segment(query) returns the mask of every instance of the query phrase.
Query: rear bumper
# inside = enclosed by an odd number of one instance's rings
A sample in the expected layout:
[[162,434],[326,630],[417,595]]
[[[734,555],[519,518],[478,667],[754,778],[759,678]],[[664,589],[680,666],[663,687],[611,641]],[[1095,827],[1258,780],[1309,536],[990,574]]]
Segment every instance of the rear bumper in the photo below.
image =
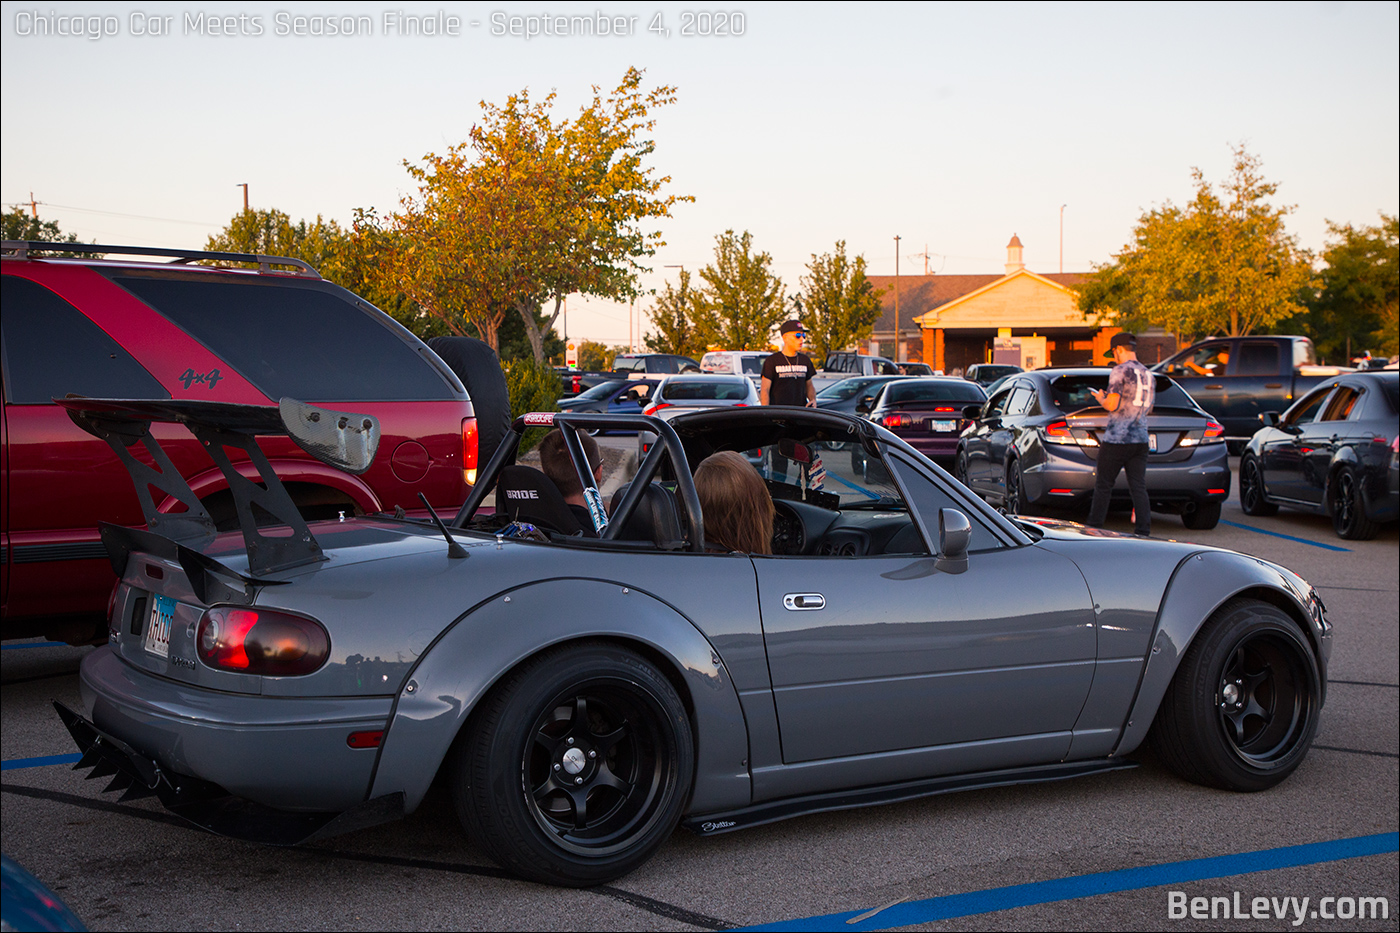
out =
[[[1146,474],[1149,499],[1155,504],[1170,505],[1222,501],[1229,496],[1232,478],[1225,444],[1212,444],[1197,448],[1186,460],[1161,462],[1150,458]],[[1023,464],[1022,475],[1027,498],[1037,504],[1070,504],[1091,499],[1094,487],[1096,466],[1079,448],[1067,445],[1044,445],[1045,457],[1040,464]],[[1114,486],[1113,499],[1127,501],[1129,496],[1126,473],[1120,472]]]
[[299,698],[241,695],[196,688],[149,674],[129,665],[109,646],[94,651],[82,662],[80,680],[83,709],[95,730],[119,740],[166,772],[217,786],[230,794],[277,810],[317,812],[347,810],[366,801],[376,749],[350,749],[346,741],[351,732],[386,729],[392,702],[391,697]]

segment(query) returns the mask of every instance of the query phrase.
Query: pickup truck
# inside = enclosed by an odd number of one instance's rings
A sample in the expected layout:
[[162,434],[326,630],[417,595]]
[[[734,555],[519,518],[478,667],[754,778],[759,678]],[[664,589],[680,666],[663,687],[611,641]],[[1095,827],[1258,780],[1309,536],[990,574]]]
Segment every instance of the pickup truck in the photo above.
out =
[[817,372],[813,379],[814,388],[819,392],[823,389],[841,380],[855,376],[902,375],[900,368],[895,362],[883,357],[867,355],[848,351],[828,353],[821,370]]
[[562,398],[570,398],[609,380],[642,378],[650,375],[660,375],[700,371],[700,364],[691,358],[679,355],[654,353],[638,354],[617,354],[614,361],[614,371],[585,371],[556,366],[555,371],[561,380]]
[[1283,412],[1301,395],[1325,379],[1351,370],[1346,368],[1317,365],[1313,343],[1308,337],[1262,335],[1256,336],[1216,338],[1198,343],[1151,367],[1153,371],[1172,377],[1204,409],[1224,425],[1226,438],[1234,446],[1248,440],[1260,427],[1259,415],[1268,411]]

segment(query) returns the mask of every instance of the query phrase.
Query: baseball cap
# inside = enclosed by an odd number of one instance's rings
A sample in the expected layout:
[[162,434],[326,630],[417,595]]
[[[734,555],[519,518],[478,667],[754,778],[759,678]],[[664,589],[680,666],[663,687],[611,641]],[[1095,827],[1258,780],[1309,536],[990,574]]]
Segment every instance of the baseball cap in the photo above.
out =
[[1137,339],[1135,335],[1127,332],[1121,332],[1111,337],[1109,348],[1104,354],[1104,358],[1109,359],[1113,358],[1113,348],[1120,346],[1125,346],[1126,348],[1135,352],[1136,348]]
[[797,332],[801,333],[805,330],[801,322],[794,320],[789,320],[781,325],[780,333],[785,334],[792,332]]

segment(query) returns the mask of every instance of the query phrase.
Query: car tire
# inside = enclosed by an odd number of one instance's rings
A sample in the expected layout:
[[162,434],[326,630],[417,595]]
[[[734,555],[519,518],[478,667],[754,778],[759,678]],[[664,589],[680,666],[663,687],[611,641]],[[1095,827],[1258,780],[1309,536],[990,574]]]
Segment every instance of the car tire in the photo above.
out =
[[547,651],[511,673],[485,700],[459,741],[453,755],[453,791],[458,814],[467,830],[500,865],[523,877],[548,884],[581,887],[613,881],[641,865],[671,836],[688,798],[695,764],[692,730],[686,709],[670,680],[640,655],[615,645],[588,643]]
[[1279,506],[1266,500],[1259,462],[1252,456],[1246,454],[1241,462],[1239,476],[1240,489],[1239,498],[1242,511],[1247,515],[1256,516],[1268,516],[1277,514]]
[[1013,459],[1006,465],[1006,477],[1005,510],[1008,514],[1017,515],[1028,515],[1032,514],[1030,503],[1026,497],[1021,470],[1017,459]]
[[1380,525],[1367,517],[1359,483],[1355,473],[1350,467],[1342,467],[1335,473],[1329,486],[1329,503],[1334,530],[1339,537],[1350,540],[1366,540],[1376,537]]
[[463,383],[471,400],[477,422],[478,440],[478,468],[485,468],[509,430],[511,421],[511,407],[506,380],[496,353],[488,344],[475,338],[455,336],[438,336],[427,341],[428,345]]
[[1194,530],[1210,530],[1217,526],[1221,517],[1222,504],[1218,501],[1198,503],[1195,509],[1182,512],[1182,520],[1185,527]]
[[1320,710],[1321,680],[1313,650],[1295,621],[1272,604],[1239,598],[1226,603],[1200,631],[1189,646],[1162,701],[1148,739],[1164,765],[1183,778],[1195,783],[1236,791],[1260,791],[1280,783],[1301,763],[1315,735]]
[[970,466],[968,457],[965,451],[960,450],[955,461],[955,477],[958,482],[969,489],[971,489],[970,478]]

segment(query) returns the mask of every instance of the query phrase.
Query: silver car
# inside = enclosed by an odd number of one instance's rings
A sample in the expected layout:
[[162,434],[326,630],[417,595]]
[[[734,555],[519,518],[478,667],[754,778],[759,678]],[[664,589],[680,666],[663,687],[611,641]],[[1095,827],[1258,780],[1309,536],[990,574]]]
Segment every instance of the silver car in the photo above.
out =
[[[1134,767],[1133,753],[1150,738],[1159,761],[1191,782],[1260,792],[1285,779],[1307,755],[1323,705],[1332,631],[1315,591],[1288,569],[1226,550],[1004,518],[894,435],[871,423],[813,409],[734,407],[661,418],[547,413],[521,416],[458,514],[421,522],[387,514],[303,523],[254,438],[284,433],[340,469],[364,469],[376,454],[376,421],[283,400],[279,409],[196,402],[58,401],[127,463],[145,497],[148,529],[104,527],[101,537],[121,581],[112,601],[108,642],[81,663],[81,710],[59,709],[90,767],[128,795],[155,794],[172,812],[213,831],[265,842],[299,842],[394,819],[416,809],[440,773],[464,827],[498,863],[525,878],[575,887],[609,882],[645,862],[681,823],[704,836],[822,810]],[[520,435],[529,425],[559,426],[591,503],[600,501],[577,432],[642,426],[658,438],[609,512],[593,510],[596,537],[558,532],[545,518],[563,499],[542,473],[514,462]],[[784,458],[785,478],[766,481],[777,510],[770,555],[710,552],[692,468],[717,450],[758,451]],[[164,463],[151,422],[181,421],[210,447],[235,491],[242,531],[219,534],[181,479],[130,455],[130,443]],[[847,457],[824,457],[832,444],[859,444],[884,466],[875,482],[849,472]],[[259,468],[260,483],[242,479],[222,449],[242,448]],[[185,511],[157,511],[149,487],[187,504]]]

